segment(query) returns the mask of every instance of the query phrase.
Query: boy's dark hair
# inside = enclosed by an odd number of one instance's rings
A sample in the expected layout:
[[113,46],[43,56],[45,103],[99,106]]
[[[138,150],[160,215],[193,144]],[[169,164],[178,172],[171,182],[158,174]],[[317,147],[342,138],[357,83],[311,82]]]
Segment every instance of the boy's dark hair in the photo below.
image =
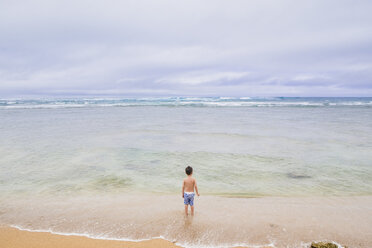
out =
[[193,171],[193,168],[189,166],[187,166],[185,170],[185,171],[187,175],[191,175]]

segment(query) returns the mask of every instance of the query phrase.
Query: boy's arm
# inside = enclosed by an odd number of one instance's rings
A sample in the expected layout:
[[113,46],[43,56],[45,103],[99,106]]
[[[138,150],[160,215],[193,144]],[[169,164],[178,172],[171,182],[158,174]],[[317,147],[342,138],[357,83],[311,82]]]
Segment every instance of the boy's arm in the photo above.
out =
[[182,198],[184,198],[184,194],[185,184],[185,180],[183,180],[182,189]]
[[196,179],[195,182],[195,189],[197,196],[200,196],[200,193],[199,195]]

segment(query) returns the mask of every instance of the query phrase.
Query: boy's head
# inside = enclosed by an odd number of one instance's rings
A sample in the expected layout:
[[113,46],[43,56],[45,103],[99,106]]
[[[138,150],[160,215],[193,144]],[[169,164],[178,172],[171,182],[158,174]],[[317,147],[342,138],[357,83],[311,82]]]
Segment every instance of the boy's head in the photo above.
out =
[[187,175],[191,175],[193,171],[193,168],[189,166],[187,166],[185,170],[185,171]]

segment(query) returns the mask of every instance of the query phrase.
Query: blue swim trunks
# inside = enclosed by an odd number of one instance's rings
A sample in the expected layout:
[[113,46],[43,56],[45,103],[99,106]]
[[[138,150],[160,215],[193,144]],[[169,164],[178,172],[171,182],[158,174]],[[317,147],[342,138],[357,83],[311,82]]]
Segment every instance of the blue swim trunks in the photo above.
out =
[[184,204],[187,205],[193,206],[194,204],[194,199],[195,193],[193,192],[185,192],[184,195]]

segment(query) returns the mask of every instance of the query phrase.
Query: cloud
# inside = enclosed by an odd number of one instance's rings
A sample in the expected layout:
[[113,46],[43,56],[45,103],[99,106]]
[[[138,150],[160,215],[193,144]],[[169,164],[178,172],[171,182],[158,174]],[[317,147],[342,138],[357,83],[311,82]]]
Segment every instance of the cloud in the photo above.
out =
[[325,1],[315,0],[310,2],[261,0],[246,1],[242,0],[228,1],[204,0],[177,1],[163,0],[157,1],[129,0],[87,1],[83,0],[49,1],[41,0],[29,1],[5,0],[1,2],[0,17],[0,97],[19,95],[77,95],[229,95],[233,96],[250,95],[345,96],[372,96],[372,27],[372,3],[365,1]]
[[249,72],[232,72],[228,71],[226,72],[191,72],[191,73],[172,76],[158,79],[155,81],[156,83],[185,84],[195,85],[209,83],[214,83],[223,81],[224,82],[228,82],[236,80],[241,79],[249,75]]
[[291,80],[296,81],[310,81],[319,80],[323,80],[332,79],[329,76],[316,74],[299,74],[301,75],[297,75]]

